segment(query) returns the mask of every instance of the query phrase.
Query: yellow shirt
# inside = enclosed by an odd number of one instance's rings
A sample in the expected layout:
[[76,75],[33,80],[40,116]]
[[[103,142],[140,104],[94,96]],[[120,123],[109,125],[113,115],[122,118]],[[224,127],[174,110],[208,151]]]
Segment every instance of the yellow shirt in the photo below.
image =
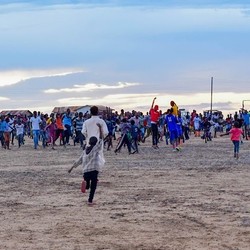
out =
[[178,116],[178,107],[175,103],[172,107],[173,109],[173,115]]

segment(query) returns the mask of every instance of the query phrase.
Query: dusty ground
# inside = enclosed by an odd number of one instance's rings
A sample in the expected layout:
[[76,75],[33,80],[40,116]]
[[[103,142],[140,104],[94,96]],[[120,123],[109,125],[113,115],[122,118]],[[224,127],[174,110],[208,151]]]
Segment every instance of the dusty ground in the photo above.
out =
[[86,203],[88,195],[80,193],[81,173],[81,166],[68,175],[67,170],[71,165],[74,159],[80,155],[79,147],[70,146],[66,148],[57,147],[56,151],[39,149],[35,152],[30,141],[20,149],[13,145],[11,151],[0,149],[0,219],[1,223],[0,236],[0,249],[88,249],[113,249],[117,250],[148,249],[180,250],[185,249],[200,250],[204,249],[227,250],[250,250],[250,143],[245,141],[240,150],[240,160],[235,160],[232,155],[232,145],[228,137],[218,138],[206,144],[200,138],[193,138],[185,144],[182,151],[178,153],[172,152],[171,148],[162,142],[159,150],[152,149],[149,141],[140,146],[140,154],[129,156],[124,148],[121,154],[115,155],[113,151],[105,152],[106,166],[101,176],[95,197],[96,205],[90,208]]

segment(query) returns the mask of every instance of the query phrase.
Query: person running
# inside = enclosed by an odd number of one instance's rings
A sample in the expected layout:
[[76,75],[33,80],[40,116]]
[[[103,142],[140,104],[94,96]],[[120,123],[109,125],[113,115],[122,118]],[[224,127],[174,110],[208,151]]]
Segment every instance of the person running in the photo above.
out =
[[69,108],[68,108],[65,115],[64,116],[62,121],[63,123],[64,129],[63,140],[63,144],[65,148],[67,146],[65,145],[70,145],[69,141],[70,137],[72,134],[71,127],[72,129],[72,121],[71,112]]
[[90,109],[91,117],[84,122],[83,125],[82,129],[82,133],[85,137],[87,142],[89,142],[90,137],[95,136],[93,137],[100,138],[100,132],[98,128],[97,126],[96,128],[96,124],[100,124],[102,129],[103,136],[104,138],[109,134],[107,126],[104,120],[99,117],[98,114],[99,110],[97,106],[92,106]]
[[201,124],[201,120],[198,114],[196,114],[193,120],[194,129],[195,133],[195,137],[200,137]]
[[103,135],[102,126],[99,122],[94,125],[99,129],[99,141],[96,136],[92,136],[89,138],[88,145],[83,152],[79,159],[75,161],[73,165],[68,171],[70,174],[74,167],[75,168],[81,164],[82,164],[83,168],[83,175],[84,181],[83,179],[82,186],[81,190],[84,194],[86,190],[90,189],[90,191],[88,199],[88,205],[94,205],[93,201],[98,181],[98,174],[103,166],[104,166],[105,160],[102,154],[101,153],[103,146]]
[[78,116],[76,118],[73,123],[74,123],[75,129],[75,133],[76,135],[74,139],[74,145],[75,147],[76,143],[80,143],[80,147],[83,148],[84,148],[84,144],[85,138],[81,131],[82,131],[84,121],[83,114],[82,112],[79,112]]
[[113,147],[113,140],[112,140],[114,136],[115,130],[115,125],[114,121],[112,121],[111,117],[109,114],[105,120],[106,124],[108,128],[109,133],[105,141],[104,142],[104,147],[106,143],[108,144],[107,147],[107,151],[111,150],[109,149]]
[[149,116],[148,111],[145,116],[143,118],[143,126],[144,130],[142,140],[143,144],[146,140],[146,138],[147,138],[152,134],[151,125],[150,114]]
[[243,115],[242,113],[243,122],[244,136],[246,139],[247,141],[248,139],[249,130],[250,120],[250,114],[246,111],[248,110],[244,110]]
[[178,144],[178,139],[177,122],[177,118],[174,114],[173,116],[173,109],[171,108],[172,109],[168,109],[167,114],[165,119],[165,123],[167,127],[167,129],[165,130],[169,131],[170,143],[171,143],[173,147],[173,151],[179,151]]
[[34,149],[37,149],[38,145],[40,129],[40,124],[42,121],[40,117],[40,116],[37,115],[37,111],[35,111],[34,110],[33,115],[30,119],[31,127],[32,127],[33,139],[34,145]]
[[229,132],[219,135],[222,136],[226,135],[231,134],[231,140],[234,146],[234,158],[238,159],[239,157],[239,150],[241,138],[242,134],[243,136],[243,131],[240,127],[240,125],[238,121],[236,121],[234,122],[234,126]]
[[129,122],[131,123],[131,127],[130,134],[131,132],[132,142],[133,142],[131,146],[134,147],[135,152],[134,150],[135,154],[136,153],[140,152],[138,150],[138,140],[140,132],[140,130],[138,126],[136,125],[134,120],[133,119]]
[[24,125],[21,120],[20,118],[15,126],[17,139],[18,141],[18,147],[20,148],[22,144],[23,146],[24,142]]
[[129,123],[128,122],[126,118],[123,118],[120,125],[121,134],[121,138],[114,152],[116,153],[120,151],[123,145],[127,145],[128,153],[131,154],[131,133],[130,135],[131,128],[131,124]]
[[173,116],[174,114],[177,118],[178,116],[179,110],[177,104],[173,101],[170,102],[171,107],[173,110]]
[[10,121],[8,116],[7,116],[4,121],[3,123],[4,133],[4,139],[5,143],[4,148],[10,150],[10,136],[11,132],[13,129],[10,124]]
[[57,113],[56,116],[56,124],[57,128],[56,133],[56,137],[55,142],[59,137],[60,143],[59,141],[60,146],[63,145],[63,138],[64,132],[64,128],[62,120],[62,115],[59,113]]
[[5,119],[6,118],[2,115],[0,118],[0,139],[2,147],[2,148],[6,148],[5,147],[4,132],[6,124]]
[[45,131],[47,131],[48,137],[48,139],[51,145],[51,149],[55,150],[54,149],[56,136],[57,125],[56,127],[55,119],[53,118],[52,118],[49,124],[46,126]]

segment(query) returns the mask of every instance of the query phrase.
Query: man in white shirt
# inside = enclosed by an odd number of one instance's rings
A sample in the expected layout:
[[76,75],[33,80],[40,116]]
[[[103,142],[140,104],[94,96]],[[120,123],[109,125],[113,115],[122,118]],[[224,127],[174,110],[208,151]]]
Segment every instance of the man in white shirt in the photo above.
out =
[[82,133],[85,137],[88,144],[89,140],[89,138],[93,136],[97,138],[100,138],[100,131],[98,126],[96,125],[100,123],[104,139],[108,134],[108,129],[106,124],[105,121],[98,116],[98,107],[96,106],[92,106],[90,109],[91,117],[92,118],[88,119],[83,123]]
[[40,124],[42,121],[40,117],[38,116],[37,115],[37,111],[35,111],[34,110],[33,115],[30,119],[31,124],[32,128],[33,136],[34,145],[34,149],[37,149],[39,137],[40,129]]

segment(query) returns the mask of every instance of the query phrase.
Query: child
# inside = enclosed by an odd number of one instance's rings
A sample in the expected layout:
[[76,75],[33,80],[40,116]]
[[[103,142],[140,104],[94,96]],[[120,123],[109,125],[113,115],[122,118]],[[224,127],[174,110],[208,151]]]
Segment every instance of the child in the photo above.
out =
[[97,123],[99,124],[95,124],[99,127],[100,133],[100,138],[99,142],[98,139],[94,136],[90,137],[89,142],[89,144],[83,152],[79,159],[75,161],[73,165],[68,171],[70,173],[71,171],[82,163],[83,167],[83,177],[84,179],[82,185],[82,191],[84,194],[85,190],[90,188],[90,192],[88,200],[88,205],[93,205],[93,200],[98,180],[98,174],[105,162],[102,152],[103,152],[103,133],[101,128],[101,124]]
[[237,160],[239,157],[239,148],[241,137],[242,134],[243,136],[243,131],[240,127],[240,125],[238,121],[235,121],[234,123],[234,127],[228,132],[224,134],[219,135],[222,136],[226,135],[231,134],[231,141],[233,142],[234,146],[234,156]]
[[21,121],[20,119],[16,125],[15,125],[17,140],[18,138],[18,147],[20,148],[23,143],[24,145],[24,140],[23,142],[24,136],[24,125]]
[[121,124],[120,123],[121,135],[122,137],[117,146],[114,152],[116,153],[121,151],[122,146],[126,144],[128,149],[129,154],[131,154],[131,141],[129,137],[130,133],[129,133],[131,129],[131,124],[128,123],[126,118],[123,118]]
[[138,127],[138,126],[135,125],[135,121],[133,119],[130,121],[131,125],[131,129],[130,131],[133,142],[133,143],[132,147],[133,146],[135,151],[132,153],[136,153],[140,152],[138,150],[138,141],[140,130]]
[[50,124],[45,127],[45,131],[47,131],[49,139],[49,141],[51,144],[51,149],[54,149],[52,150],[56,149],[54,148],[56,136],[56,132],[57,128],[55,121],[55,120],[56,119],[52,118],[51,117]]
[[171,143],[173,147],[173,151],[179,151],[178,142],[178,138],[177,123],[177,119],[175,115],[173,115],[173,109],[171,108],[172,109],[168,109],[167,114],[165,118],[166,130],[169,131],[170,141],[170,145]]

